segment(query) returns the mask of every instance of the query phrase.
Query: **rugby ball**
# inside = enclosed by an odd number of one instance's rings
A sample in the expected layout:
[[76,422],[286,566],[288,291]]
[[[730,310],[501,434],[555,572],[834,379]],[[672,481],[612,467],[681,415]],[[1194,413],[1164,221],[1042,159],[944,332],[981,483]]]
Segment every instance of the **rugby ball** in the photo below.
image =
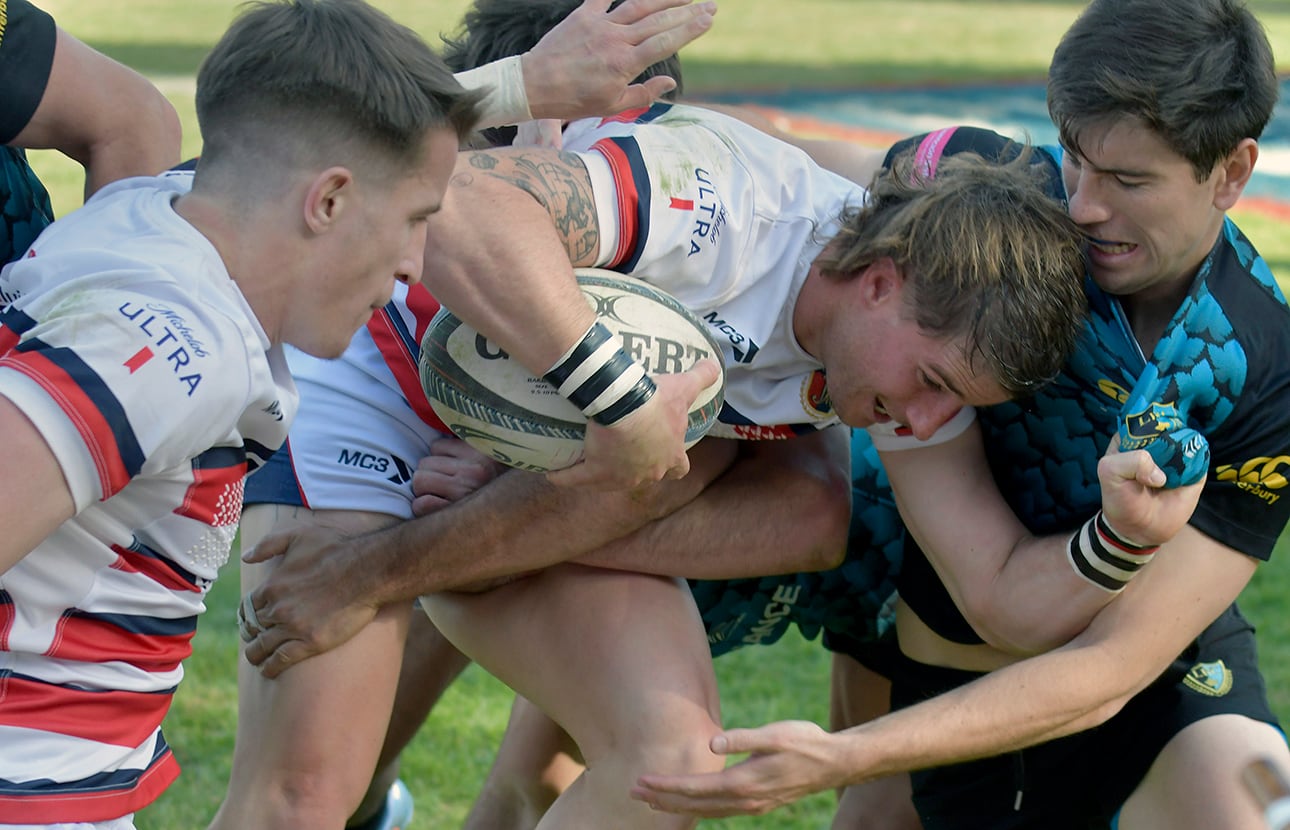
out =
[[[501,463],[527,471],[544,472],[570,467],[582,457],[587,418],[552,387],[446,309],[439,310],[421,340],[419,371],[422,387],[434,412],[455,435]],[[624,350],[651,375],[687,371],[702,358],[713,357],[721,363],[721,351],[705,323],[666,292],[635,278],[598,268],[574,269],[582,292],[602,323],[619,339]],[[685,446],[692,446],[715,422],[723,403],[724,367],[720,378],[700,393],[690,409]]]

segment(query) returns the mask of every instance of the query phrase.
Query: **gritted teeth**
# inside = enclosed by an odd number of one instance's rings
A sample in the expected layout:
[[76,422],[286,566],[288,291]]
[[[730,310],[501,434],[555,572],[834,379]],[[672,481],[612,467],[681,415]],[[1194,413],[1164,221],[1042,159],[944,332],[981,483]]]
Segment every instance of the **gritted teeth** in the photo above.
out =
[[1132,250],[1135,246],[1130,243],[1117,243],[1095,239],[1091,239],[1090,244],[1098,250],[1108,254],[1119,254],[1126,253]]

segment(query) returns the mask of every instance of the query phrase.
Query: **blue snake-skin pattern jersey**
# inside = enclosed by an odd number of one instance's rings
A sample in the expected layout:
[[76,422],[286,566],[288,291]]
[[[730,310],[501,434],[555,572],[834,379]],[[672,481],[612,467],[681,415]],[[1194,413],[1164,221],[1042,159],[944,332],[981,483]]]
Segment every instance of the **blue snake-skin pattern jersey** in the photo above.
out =
[[9,262],[21,256],[45,227],[53,221],[53,212],[48,193],[28,163],[24,151],[15,147],[0,146],[0,264]]
[[[5,80],[5,95],[0,97],[0,144],[7,144],[28,124],[43,96],[52,65],[56,36],[55,23],[49,15],[24,0],[11,0],[0,7],[5,12],[0,18],[0,76]],[[54,218],[48,193],[29,165],[24,150],[15,147],[0,146],[0,265],[22,255],[39,234]]]
[[[1117,430],[1125,438],[1149,438],[1154,431],[1180,425],[1196,438],[1158,444],[1169,451],[1157,457],[1175,480],[1186,477],[1183,453],[1208,450],[1207,483],[1190,524],[1218,541],[1255,558],[1267,560],[1290,515],[1285,476],[1290,470],[1290,309],[1269,268],[1230,219],[1148,361],[1141,352],[1117,301],[1086,280],[1091,315],[1073,357],[1057,380],[1032,398],[978,410],[988,457],[1001,492],[1024,523],[1036,534],[1071,531],[1101,507],[1096,465]],[[872,599],[897,578],[903,600],[940,635],[959,642],[980,642],[894,514],[874,518],[872,506],[885,503],[895,512],[881,467],[865,433],[853,432],[853,474],[857,508],[846,563],[837,571],[781,578],[780,583],[799,587],[789,619],[800,620],[808,637],[819,627],[865,640],[882,630],[884,621],[852,618],[876,606]],[[723,631],[726,641],[769,642],[752,631],[731,631],[731,602],[709,604],[716,590],[704,585],[696,590],[711,636]],[[960,129],[967,149],[1007,145],[1007,140],[988,131]],[[1035,152],[1036,163],[1048,164],[1060,199],[1060,150]],[[864,574],[849,593],[837,587],[841,573]],[[773,595],[776,588],[761,580],[760,591]],[[848,600],[856,606],[856,614],[846,613]]]

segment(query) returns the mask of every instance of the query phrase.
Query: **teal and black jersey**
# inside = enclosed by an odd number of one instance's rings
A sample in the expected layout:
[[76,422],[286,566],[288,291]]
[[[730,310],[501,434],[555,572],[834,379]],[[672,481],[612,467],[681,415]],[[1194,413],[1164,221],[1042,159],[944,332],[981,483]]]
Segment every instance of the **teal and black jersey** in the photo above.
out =
[[[1030,398],[978,410],[987,454],[1001,492],[1022,521],[1036,534],[1071,532],[1102,506],[1096,466],[1116,431],[1144,438],[1166,424],[1181,425],[1206,439],[1209,456],[1207,483],[1191,524],[1218,541],[1255,558],[1267,559],[1290,515],[1290,324],[1290,308],[1265,262],[1233,223],[1228,220],[1186,297],[1150,356],[1143,354],[1117,301],[1086,279],[1091,314],[1073,357],[1054,383]],[[924,621],[948,640],[980,643],[913,539],[906,539],[882,467],[866,433],[856,429],[852,437],[853,523],[846,563],[832,571],[694,586],[715,649],[719,652],[740,644],[773,641],[794,621],[811,637],[820,629],[869,640],[884,627],[877,615],[894,582],[903,598]],[[942,155],[970,150],[989,157],[1009,157],[1021,147],[991,131],[960,128],[913,138],[894,147],[892,153],[913,149],[927,173]],[[1035,148],[1030,159],[1045,174],[1056,198],[1063,199],[1059,148]]]
[[[1037,535],[1072,531],[1102,506],[1096,467],[1114,433],[1146,435],[1172,417],[1207,440],[1209,453],[1206,485],[1190,524],[1214,539],[1252,557],[1267,560],[1290,515],[1290,492],[1284,488],[1290,468],[1290,308],[1268,267],[1236,225],[1227,219],[1218,240],[1202,265],[1188,293],[1149,356],[1143,355],[1117,300],[1086,279],[1091,317],[1063,374],[1031,398],[978,410],[987,454],[1001,492],[1022,521]],[[942,635],[961,642],[979,642],[912,541],[908,541],[899,592],[915,612]],[[1049,155],[1059,171],[1060,150]]]
[[[0,97],[0,144],[6,145],[26,127],[43,97],[53,61],[56,33],[54,21],[49,15],[24,0],[0,1],[0,72],[6,88]],[[48,193],[31,168],[21,148],[0,145],[0,264],[11,261],[24,253],[34,239],[54,219]]]

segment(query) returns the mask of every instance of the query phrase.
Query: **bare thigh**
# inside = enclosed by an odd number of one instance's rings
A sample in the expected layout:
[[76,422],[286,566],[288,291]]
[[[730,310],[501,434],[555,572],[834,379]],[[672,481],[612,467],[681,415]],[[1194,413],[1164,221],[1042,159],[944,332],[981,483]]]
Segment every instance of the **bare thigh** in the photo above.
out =
[[[229,789],[212,828],[277,827],[341,828],[361,799],[375,767],[388,723],[411,609],[411,605],[384,608],[371,623],[344,645],[296,665],[274,680],[266,679],[244,659],[239,659],[238,729]],[[396,521],[382,514],[336,511],[317,512],[276,505],[256,505],[248,508],[242,522],[242,544],[249,547],[271,530],[293,523],[322,523],[351,532],[371,530]],[[259,584],[276,565],[272,562],[242,565],[242,592]]]
[[1248,763],[1258,757],[1267,757],[1285,769],[1290,769],[1290,752],[1282,735],[1271,725],[1240,715],[1228,714],[1205,718],[1183,729],[1164,748],[1139,786],[1125,803],[1121,811],[1119,826],[1125,830],[1176,830],[1222,828],[1226,830],[1267,830],[1253,797],[1241,785],[1241,772]]

